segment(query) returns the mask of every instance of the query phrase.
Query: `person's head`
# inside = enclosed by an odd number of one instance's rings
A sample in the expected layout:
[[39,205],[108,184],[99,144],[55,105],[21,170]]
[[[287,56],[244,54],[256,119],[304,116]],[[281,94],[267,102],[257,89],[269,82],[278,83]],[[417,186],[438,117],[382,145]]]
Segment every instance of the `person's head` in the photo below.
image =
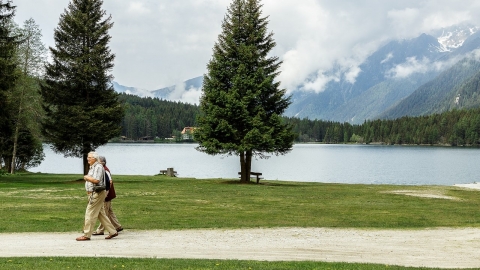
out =
[[103,156],[99,156],[99,162],[103,165],[105,166],[106,164],[106,158]]
[[93,165],[94,163],[98,161],[99,157],[98,153],[94,152],[89,152],[87,156],[87,161],[89,165]]

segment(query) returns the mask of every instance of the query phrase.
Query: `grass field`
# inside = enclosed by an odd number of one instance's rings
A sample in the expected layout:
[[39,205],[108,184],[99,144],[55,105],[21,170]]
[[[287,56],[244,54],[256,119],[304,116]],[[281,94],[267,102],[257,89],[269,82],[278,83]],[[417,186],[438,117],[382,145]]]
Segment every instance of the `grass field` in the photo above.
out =
[[315,262],[277,262],[255,261],[225,260],[204,260],[182,259],[143,259],[121,258],[74,258],[52,257],[46,257],[42,258],[0,258],[0,269],[19,270],[50,269],[54,270],[67,269],[128,269],[149,270],[168,269],[175,270],[179,269],[198,270],[231,270],[229,269],[252,270],[268,269],[277,270],[318,270],[322,269],[335,270],[394,270],[417,269],[427,270],[435,268],[419,268],[372,264],[337,263]]
[[[204,180],[177,178],[162,176],[114,176],[117,197],[113,202],[113,207],[124,228],[132,230],[218,228],[288,227],[325,227],[405,229],[436,227],[479,227],[480,221],[478,191],[457,188],[452,186],[354,185],[272,181],[263,181],[259,184],[240,184],[238,180],[220,179]],[[81,231],[87,200],[80,175],[26,174],[0,176],[0,233],[17,232],[62,232]],[[139,269],[415,269],[380,265],[336,264],[313,262],[262,262],[240,261],[126,259],[101,259],[105,266],[99,269],[122,268]],[[54,269],[77,268],[90,269],[99,264],[96,258],[0,258],[0,269]]]

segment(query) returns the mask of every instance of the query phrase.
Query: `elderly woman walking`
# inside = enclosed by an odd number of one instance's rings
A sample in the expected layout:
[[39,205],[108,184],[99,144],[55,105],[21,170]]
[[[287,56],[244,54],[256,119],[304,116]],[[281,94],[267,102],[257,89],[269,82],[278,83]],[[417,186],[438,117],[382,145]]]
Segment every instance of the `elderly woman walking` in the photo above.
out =
[[104,238],[106,239],[110,239],[119,235],[105,213],[104,208],[104,203],[106,195],[105,188],[99,190],[94,187],[97,186],[105,186],[104,177],[104,170],[103,166],[99,161],[99,155],[95,152],[90,152],[87,157],[87,161],[90,166],[88,174],[84,176],[85,183],[85,187],[88,197],[88,203],[85,214],[85,221],[83,231],[84,232],[83,236],[76,238],[77,241],[85,241],[90,239],[93,232],[97,217],[104,226],[107,231],[108,229],[109,235]]
[[[99,160],[100,162],[103,166],[104,167],[106,176],[108,176],[110,180],[110,186],[109,190],[105,199],[104,206],[105,212],[112,224],[116,229],[117,233],[123,230],[123,228],[119,222],[118,219],[113,211],[113,210],[111,202],[115,197],[116,199],[116,194],[114,185],[111,173],[109,169],[106,165],[106,158],[103,156],[99,156]],[[101,223],[95,232],[93,232],[93,235],[104,235],[104,231],[105,227]]]

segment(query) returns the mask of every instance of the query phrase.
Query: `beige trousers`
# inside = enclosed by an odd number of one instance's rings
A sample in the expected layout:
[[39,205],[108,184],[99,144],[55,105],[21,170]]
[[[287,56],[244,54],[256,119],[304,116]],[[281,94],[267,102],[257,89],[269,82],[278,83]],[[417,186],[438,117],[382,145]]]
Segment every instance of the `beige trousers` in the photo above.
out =
[[[112,208],[111,201],[106,201],[105,203],[104,201],[104,206],[105,212],[110,221],[115,228],[118,229],[122,227],[117,218]],[[99,233],[103,233],[105,228],[101,222],[96,231]]]
[[86,209],[85,216],[85,220],[83,232],[85,237],[90,238],[94,230],[95,224],[98,218],[101,224],[102,223],[111,236],[117,232],[114,227],[105,213],[104,206],[104,202],[106,195],[105,191],[98,192],[100,193],[95,192],[91,194],[88,194],[89,202]]

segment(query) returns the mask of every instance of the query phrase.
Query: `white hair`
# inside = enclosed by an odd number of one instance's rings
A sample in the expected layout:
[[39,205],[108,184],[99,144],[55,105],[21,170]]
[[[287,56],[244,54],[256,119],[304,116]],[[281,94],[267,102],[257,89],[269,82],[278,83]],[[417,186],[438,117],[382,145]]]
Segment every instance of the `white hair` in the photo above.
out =
[[99,156],[97,152],[91,151],[93,152],[89,152],[88,155],[89,155],[94,158],[95,158],[95,160],[99,161]]
[[99,156],[99,162],[103,164],[104,165],[106,165],[106,158],[103,156]]

